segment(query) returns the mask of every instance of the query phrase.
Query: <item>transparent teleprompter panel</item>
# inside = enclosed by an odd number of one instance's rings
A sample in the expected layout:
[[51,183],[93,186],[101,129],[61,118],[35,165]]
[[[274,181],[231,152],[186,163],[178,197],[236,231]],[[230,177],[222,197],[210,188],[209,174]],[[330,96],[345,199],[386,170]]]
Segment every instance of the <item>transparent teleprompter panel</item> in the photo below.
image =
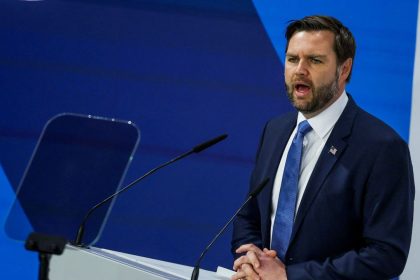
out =
[[[5,230],[9,237],[19,240],[25,240],[31,231],[65,237],[69,240],[74,240],[79,226],[89,209],[105,198],[118,190],[138,144],[140,136],[139,130],[132,122],[98,117],[66,113],[53,117],[45,126],[18,188],[15,201],[6,220]],[[109,213],[112,207],[112,203],[108,203],[93,213],[88,222],[85,229],[84,244],[91,244],[98,240]]]

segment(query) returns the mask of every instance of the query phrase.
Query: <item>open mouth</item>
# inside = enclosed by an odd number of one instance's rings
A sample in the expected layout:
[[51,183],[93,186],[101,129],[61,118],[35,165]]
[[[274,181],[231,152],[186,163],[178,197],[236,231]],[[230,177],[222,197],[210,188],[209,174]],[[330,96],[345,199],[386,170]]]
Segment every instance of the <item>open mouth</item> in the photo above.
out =
[[303,83],[297,82],[299,83],[295,83],[294,89],[295,87],[295,92],[299,95],[305,95],[309,93],[311,89],[311,86],[305,83]]

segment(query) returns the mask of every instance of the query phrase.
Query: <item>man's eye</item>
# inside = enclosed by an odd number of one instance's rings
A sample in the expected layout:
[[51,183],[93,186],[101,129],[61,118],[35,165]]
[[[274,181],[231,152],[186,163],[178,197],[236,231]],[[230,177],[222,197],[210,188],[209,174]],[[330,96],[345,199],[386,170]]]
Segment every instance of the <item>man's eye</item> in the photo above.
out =
[[291,63],[295,63],[299,60],[295,57],[288,57],[287,61]]
[[311,58],[312,63],[317,64],[318,64],[322,63],[322,61],[318,59],[314,58]]

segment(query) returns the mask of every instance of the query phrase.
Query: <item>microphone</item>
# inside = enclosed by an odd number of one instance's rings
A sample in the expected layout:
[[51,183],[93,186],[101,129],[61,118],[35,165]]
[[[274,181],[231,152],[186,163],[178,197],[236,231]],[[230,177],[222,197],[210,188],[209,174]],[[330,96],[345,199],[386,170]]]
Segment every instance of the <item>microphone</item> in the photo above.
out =
[[194,147],[190,150],[166,162],[151,170],[142,176],[133,181],[129,184],[113,194],[103,200],[94,206],[88,211],[78,229],[77,235],[75,240],[74,245],[81,247],[85,247],[82,243],[84,232],[85,226],[87,221],[90,216],[95,210],[111,200],[113,198],[124,192],[135,185],[143,179],[147,177],[155,172],[160,169],[177,161],[190,155],[194,153],[198,153],[210,147],[227,138],[228,134],[224,134],[205,142],[198,145]]
[[267,184],[269,180],[269,178],[265,178],[252,192],[250,192],[246,200],[230,219],[217,234],[202,252],[195,265],[191,276],[191,280],[197,280],[199,275],[200,264],[205,255],[209,249],[213,244],[226,229],[229,224],[235,219],[238,214],[248,203],[252,198],[256,197]]

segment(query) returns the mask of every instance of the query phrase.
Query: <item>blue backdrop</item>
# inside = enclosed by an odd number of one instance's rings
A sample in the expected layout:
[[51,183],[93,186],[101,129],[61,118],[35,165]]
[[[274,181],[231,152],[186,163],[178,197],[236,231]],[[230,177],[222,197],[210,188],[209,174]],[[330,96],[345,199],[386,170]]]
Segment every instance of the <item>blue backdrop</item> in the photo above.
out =
[[[418,2],[403,0],[396,5],[377,0],[327,3],[321,0],[299,1],[130,0],[86,0],[26,1],[4,0],[0,4],[0,32],[2,40],[0,47],[0,220],[2,224],[12,202],[14,193],[44,125],[48,119],[59,113],[70,112],[103,116],[134,121],[141,130],[142,138],[124,182],[128,183],[148,170],[201,142],[222,133],[229,133],[229,138],[221,144],[163,170],[117,200],[98,246],[154,258],[192,265],[201,251],[243,200],[261,128],[268,119],[291,109],[283,90],[284,29],[288,21],[309,14],[329,14],[341,19],[354,33],[358,46],[353,77],[348,89],[359,104],[391,125],[407,140],[408,136]],[[0,276],[27,279],[36,279],[36,255],[22,250],[23,244],[12,240],[1,231],[0,236]],[[203,262],[203,268],[214,269],[218,265],[231,267],[229,231],[216,245]]]

